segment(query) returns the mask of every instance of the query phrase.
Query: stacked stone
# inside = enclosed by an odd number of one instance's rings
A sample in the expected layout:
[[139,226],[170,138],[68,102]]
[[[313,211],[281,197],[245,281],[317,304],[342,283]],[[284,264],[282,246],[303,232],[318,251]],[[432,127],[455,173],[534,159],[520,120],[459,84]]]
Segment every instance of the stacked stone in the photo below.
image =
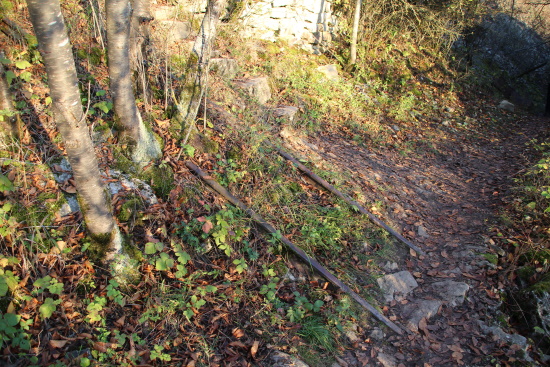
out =
[[332,39],[337,22],[331,8],[331,2],[326,0],[261,0],[247,4],[241,15],[240,19],[244,26],[243,36],[273,41],[277,39],[284,39],[293,45],[297,45],[311,52],[316,53],[324,52],[326,47]]

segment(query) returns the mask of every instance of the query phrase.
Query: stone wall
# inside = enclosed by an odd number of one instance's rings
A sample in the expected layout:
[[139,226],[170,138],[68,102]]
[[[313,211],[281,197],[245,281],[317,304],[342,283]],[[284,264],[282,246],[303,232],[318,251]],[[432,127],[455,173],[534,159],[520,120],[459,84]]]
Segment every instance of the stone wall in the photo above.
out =
[[324,47],[331,41],[336,29],[337,21],[336,17],[332,12],[332,5],[330,0],[250,0],[244,2],[242,11],[239,18],[244,27],[242,36],[253,37],[268,40],[283,39],[294,45],[298,45],[303,48],[315,53],[324,51]]

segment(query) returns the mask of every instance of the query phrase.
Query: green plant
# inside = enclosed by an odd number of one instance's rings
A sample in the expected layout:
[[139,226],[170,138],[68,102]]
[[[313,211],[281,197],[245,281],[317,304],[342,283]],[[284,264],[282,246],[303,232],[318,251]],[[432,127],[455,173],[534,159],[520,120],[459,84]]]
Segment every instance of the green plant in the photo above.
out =
[[102,325],[105,321],[102,315],[100,314],[107,302],[107,299],[104,297],[94,296],[94,299],[88,304],[87,308],[88,314],[85,318],[91,323],[102,321]]
[[302,327],[298,330],[297,334],[305,339],[310,343],[321,347],[330,352],[335,351],[335,342],[330,331],[327,326],[320,317],[314,316],[309,316],[302,321]]
[[236,265],[236,271],[240,274],[246,270],[247,268],[248,270],[248,266],[245,259],[243,258],[239,259],[237,259],[233,260],[233,264]]
[[4,314],[0,314],[0,347],[10,344],[11,346],[25,350],[30,350],[29,336],[22,330],[28,330],[31,323],[32,325],[32,319],[28,320],[22,319],[20,315],[16,315],[11,313],[6,313]]
[[164,351],[164,347],[160,345],[155,345],[152,351],[151,350],[150,356],[151,360],[153,360],[158,359],[162,361],[167,362],[171,361],[171,357],[169,354],[162,352]]

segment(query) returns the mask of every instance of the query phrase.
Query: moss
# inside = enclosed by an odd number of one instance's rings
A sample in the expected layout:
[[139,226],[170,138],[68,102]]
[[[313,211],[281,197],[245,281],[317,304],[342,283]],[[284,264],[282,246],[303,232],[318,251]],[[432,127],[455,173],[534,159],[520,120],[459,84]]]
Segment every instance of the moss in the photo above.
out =
[[201,134],[201,138],[204,148],[204,152],[206,153],[215,154],[219,152],[219,144],[215,141],[207,136]]
[[242,159],[243,155],[243,150],[236,146],[232,146],[230,150],[227,153],[227,157],[228,159],[232,159],[234,161],[239,161]]
[[498,255],[489,253],[485,253],[481,255],[489,262],[494,265],[497,265],[498,263]]
[[543,276],[540,281],[539,281],[525,290],[524,292],[533,293],[540,295],[544,294],[545,293],[550,293],[550,273]]
[[143,201],[139,198],[135,196],[131,196],[123,203],[117,216],[118,220],[122,222],[128,222],[131,218],[134,223],[137,220],[141,219],[142,215],[138,212],[143,209]]
[[536,271],[534,267],[530,266],[524,266],[517,269],[517,274],[522,281],[528,282],[532,276],[536,274]]
[[141,174],[138,177],[149,183],[151,187],[155,193],[158,197],[166,199],[171,191],[174,187],[174,172],[169,166],[165,165],[159,166],[151,166]]

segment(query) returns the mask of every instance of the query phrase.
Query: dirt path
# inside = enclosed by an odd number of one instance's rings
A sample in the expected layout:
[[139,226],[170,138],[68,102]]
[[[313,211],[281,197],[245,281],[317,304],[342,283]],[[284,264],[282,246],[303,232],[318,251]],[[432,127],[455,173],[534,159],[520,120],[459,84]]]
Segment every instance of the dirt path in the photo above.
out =
[[[317,141],[321,155],[335,166],[348,167],[357,179],[356,184],[368,198],[367,203],[383,199],[387,215],[385,219],[427,252],[427,256],[413,257],[404,252],[404,260],[387,273],[410,271],[419,286],[403,298],[389,302],[387,316],[418,331],[400,337],[387,332],[386,336],[378,330],[365,332],[366,342],[357,343],[357,350],[349,352],[338,362],[342,365],[357,366],[409,366],[494,365],[490,359],[513,360],[521,355],[521,338],[500,336],[498,330],[486,328],[497,324],[499,302],[498,289],[503,287],[496,276],[498,269],[480,254],[493,253],[491,227],[512,184],[512,178],[527,164],[525,143],[539,135],[548,121],[532,118],[518,121],[504,131],[490,131],[482,136],[471,133],[454,133],[448,129],[445,140],[434,142],[437,150],[427,148],[425,154],[406,154],[390,150],[376,151],[348,143],[344,137],[324,136]],[[466,292],[465,300],[444,293],[453,287]]]

